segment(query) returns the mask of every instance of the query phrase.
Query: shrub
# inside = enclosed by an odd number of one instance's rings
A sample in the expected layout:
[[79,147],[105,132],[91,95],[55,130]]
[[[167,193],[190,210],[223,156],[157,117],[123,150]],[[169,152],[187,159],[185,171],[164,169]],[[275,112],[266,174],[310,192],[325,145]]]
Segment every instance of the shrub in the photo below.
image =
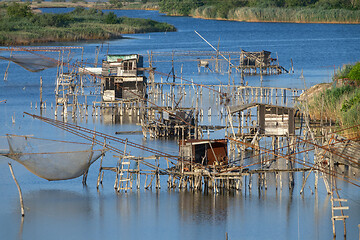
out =
[[334,106],[339,103],[340,100],[343,95],[348,94],[354,90],[354,87],[353,87],[349,85],[346,85],[338,88],[334,88],[326,90],[324,94],[325,100],[328,103],[326,104],[331,104]]
[[347,76],[348,78],[355,81],[359,84],[360,84],[360,62],[358,62],[358,63],[354,65],[350,71]]
[[7,8],[7,13],[10,17],[14,17],[21,18],[30,17],[33,15],[31,11],[30,6],[29,4],[22,4],[14,2],[15,3],[10,4]]
[[[58,41],[73,41],[89,39],[105,39],[116,38],[126,33],[134,33],[156,31],[177,31],[174,27],[166,23],[159,23],[148,19],[126,18],[119,18],[112,12],[105,14],[100,10],[92,9],[77,8],[70,13],[60,14],[34,14],[31,18],[21,17],[11,17],[0,11],[0,45],[17,44],[28,44],[37,42]],[[6,12],[5,7],[3,12]]]
[[31,22],[39,26],[44,27],[48,26],[55,27],[64,27],[68,26],[73,19],[71,18],[69,14],[41,14],[43,15],[38,15],[34,16],[31,20]]
[[341,68],[337,70],[337,72],[334,77],[338,79],[347,78],[348,76],[348,75],[353,67],[353,65],[349,64],[344,64]]
[[113,6],[111,7],[117,8],[121,8],[123,6],[120,0],[109,0],[109,3]]
[[105,23],[108,24],[117,24],[118,22],[118,18],[114,12],[109,12],[109,13],[105,15]]
[[87,12],[85,8],[80,6],[76,6],[75,9],[70,13],[75,14],[83,14]]

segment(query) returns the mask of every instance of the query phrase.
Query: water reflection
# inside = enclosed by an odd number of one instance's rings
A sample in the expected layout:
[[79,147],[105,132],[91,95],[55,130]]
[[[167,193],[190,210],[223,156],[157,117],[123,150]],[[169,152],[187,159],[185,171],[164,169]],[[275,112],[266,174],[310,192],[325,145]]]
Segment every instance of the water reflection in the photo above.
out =
[[23,232],[24,220],[24,216],[22,216],[21,219],[20,227],[19,228],[18,239],[21,239],[19,240],[23,239]]
[[178,209],[180,217],[185,221],[193,220],[197,224],[201,223],[214,224],[218,224],[223,223],[227,220],[228,200],[228,196],[224,195],[205,194],[197,192],[194,193],[189,191],[180,191],[179,194]]
[[40,190],[27,193],[24,197],[26,200],[26,205],[29,210],[29,218],[31,218],[35,215],[39,216],[43,215],[52,216],[56,216],[60,218],[63,216],[69,217],[81,215],[85,215],[89,216],[92,214],[91,201],[89,196],[80,194],[76,192],[65,190]]
[[124,111],[124,113],[122,114],[114,114],[109,110],[103,110],[103,113],[101,117],[101,123],[105,124],[106,125],[115,125],[132,124],[136,125],[136,124],[140,123],[140,118],[137,114],[133,113],[131,115],[130,111]]
[[[38,190],[36,191],[32,191],[24,195],[25,203],[25,217],[21,219],[19,226],[18,239],[22,239],[24,236],[36,239],[49,239],[47,238],[58,239],[60,235],[62,238],[66,238],[66,236],[76,236],[81,229],[83,224],[86,223],[85,219],[89,219],[93,214],[90,197],[86,194],[83,195],[73,191],[61,190]],[[54,236],[55,231],[59,234],[59,236]],[[73,224],[77,222],[81,224]],[[43,226],[40,229],[39,226]]]

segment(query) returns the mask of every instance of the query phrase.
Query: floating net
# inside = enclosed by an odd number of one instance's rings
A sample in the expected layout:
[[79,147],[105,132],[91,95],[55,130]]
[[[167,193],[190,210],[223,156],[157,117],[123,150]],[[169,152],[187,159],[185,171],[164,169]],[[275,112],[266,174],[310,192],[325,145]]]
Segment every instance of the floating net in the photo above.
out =
[[91,164],[97,160],[104,152],[100,150],[93,150],[93,146],[90,144],[53,140],[36,138],[32,137],[12,135],[8,135],[7,138],[9,146],[9,152],[8,157],[18,162],[27,168],[31,172],[40,177],[50,181],[55,180],[65,180],[79,177],[87,171]]
[[55,59],[51,58],[49,58],[33,55],[15,55],[8,57],[0,56],[0,59],[10,61],[15,63],[19,65],[27,70],[31,72],[38,72],[46,69],[51,68],[57,67],[58,63]]

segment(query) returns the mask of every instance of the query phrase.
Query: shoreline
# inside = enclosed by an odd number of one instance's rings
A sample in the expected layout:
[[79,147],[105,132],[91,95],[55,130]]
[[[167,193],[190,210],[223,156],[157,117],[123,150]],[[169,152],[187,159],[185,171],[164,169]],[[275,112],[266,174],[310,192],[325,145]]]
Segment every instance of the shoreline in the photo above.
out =
[[[234,19],[216,18],[211,18],[196,16],[189,15],[189,17],[200,19],[209,20],[228,21],[242,22],[257,23],[286,23],[305,24],[360,24],[360,20],[359,22],[344,22],[336,21],[332,22],[318,21],[286,21],[276,20],[270,21],[252,20],[242,20]],[[174,17],[178,16],[182,16],[180,15],[168,15],[170,16],[174,16]]]
[[[56,14],[35,14],[30,17],[9,18],[4,12],[5,7],[2,5],[2,13],[8,21],[1,21],[6,28],[0,32],[4,33],[0,37],[0,46],[23,46],[36,44],[36,45],[49,43],[60,42],[100,41],[98,42],[120,39],[124,39],[122,35],[127,34],[147,33],[156,32],[167,32],[178,31],[173,25],[148,19],[122,17],[118,17],[113,14],[104,14],[102,10],[86,9],[76,9],[68,13]],[[41,12],[41,9],[30,9],[27,11],[37,12]]]
[[128,37],[123,37],[122,34],[118,34],[120,35],[116,37],[116,36],[108,38],[91,38],[71,39],[72,38],[66,39],[54,39],[36,40],[30,41],[24,40],[16,42],[14,42],[10,45],[0,45],[0,47],[27,46],[38,45],[54,43],[77,42],[77,43],[81,42],[85,42],[89,41],[93,42],[100,41],[108,41],[120,39],[125,39]]
[[224,18],[211,18],[205,16],[201,16],[190,14],[188,16],[179,14],[171,14],[164,12],[160,12],[159,6],[155,5],[152,7],[147,7],[145,4],[144,7],[136,7],[140,5],[131,6],[131,4],[123,6],[122,8],[113,8],[106,3],[89,3],[91,2],[85,3],[81,2],[77,3],[68,3],[64,4],[64,2],[44,2],[40,3],[32,2],[30,6],[34,10],[41,8],[73,8],[78,7],[95,8],[101,10],[136,10],[155,11],[159,11],[159,13],[163,13],[168,16],[179,17],[188,17],[208,20],[231,21],[243,22],[266,23],[287,23],[306,24],[310,23],[311,24],[360,24],[360,20],[358,21],[334,21],[336,20],[328,21],[305,21],[307,20],[301,21],[302,20],[296,21],[289,21],[275,20],[277,19],[271,20],[266,20],[252,19],[250,16],[248,19]]

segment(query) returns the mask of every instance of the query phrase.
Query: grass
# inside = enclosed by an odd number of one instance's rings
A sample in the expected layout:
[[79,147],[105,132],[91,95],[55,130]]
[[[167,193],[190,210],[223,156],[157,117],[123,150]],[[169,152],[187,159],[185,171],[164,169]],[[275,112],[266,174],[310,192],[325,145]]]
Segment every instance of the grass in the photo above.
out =
[[[211,19],[217,19],[254,22],[285,22],[308,23],[360,23],[360,11],[358,6],[351,9],[344,6],[341,8],[336,8],[335,1],[330,1],[326,5],[326,1],[320,1],[316,4],[311,4],[306,7],[292,7],[278,6],[271,4],[261,4],[267,1],[251,1],[258,4],[251,4],[247,1],[225,1],[215,5],[207,4],[201,6],[201,1],[189,0],[177,1],[157,1],[153,0],[146,3],[140,1],[122,2],[122,9],[151,9],[149,10],[159,9],[171,15],[189,15],[195,17]],[[75,3],[67,2],[42,2],[40,3],[32,2],[32,7],[76,7],[74,6],[92,7],[104,9],[110,9],[114,7],[108,2],[97,2],[79,2]],[[232,5],[231,2],[237,2]],[[276,1],[280,3],[282,1]]]
[[33,43],[41,43],[55,41],[68,41],[91,40],[104,40],[116,38],[120,38],[122,34],[127,34],[151,32],[177,31],[175,27],[169,24],[146,19],[118,17],[112,12],[105,14],[100,10],[77,7],[74,11],[64,14],[31,14],[24,17],[9,14],[6,7],[2,6],[0,9],[0,45],[6,46],[9,45],[25,45]]
[[133,9],[150,10],[158,10],[159,8],[159,6],[158,2],[150,2],[146,3],[129,3],[123,6],[122,9]]
[[[309,100],[309,107],[310,115],[314,118],[318,119],[325,118],[336,120],[339,125],[343,128],[348,128],[360,124],[360,88],[352,85],[347,85],[339,87],[334,86],[326,90],[319,93],[313,97],[313,99]],[[351,129],[351,132],[355,132],[360,138],[360,127],[355,127],[357,128]]]
[[[328,84],[318,85],[307,91],[307,97],[302,100],[307,100],[309,107],[309,112],[311,117],[317,119],[326,118],[334,120],[343,128],[348,128],[353,126],[360,125],[360,62],[355,63],[343,65],[340,69],[339,68],[333,78],[334,82],[331,86]],[[360,126],[350,129],[344,134],[360,137]],[[338,81],[341,79],[346,79],[346,81]],[[338,87],[335,85],[342,85]]]
[[215,6],[202,6],[191,11],[190,15],[194,17],[213,19],[220,19],[255,22],[285,22],[308,23],[314,23],[318,22],[325,23],[360,23],[360,10],[334,9],[312,8],[287,8],[271,7],[265,8],[249,7],[245,7],[229,9],[227,13],[220,12]]

